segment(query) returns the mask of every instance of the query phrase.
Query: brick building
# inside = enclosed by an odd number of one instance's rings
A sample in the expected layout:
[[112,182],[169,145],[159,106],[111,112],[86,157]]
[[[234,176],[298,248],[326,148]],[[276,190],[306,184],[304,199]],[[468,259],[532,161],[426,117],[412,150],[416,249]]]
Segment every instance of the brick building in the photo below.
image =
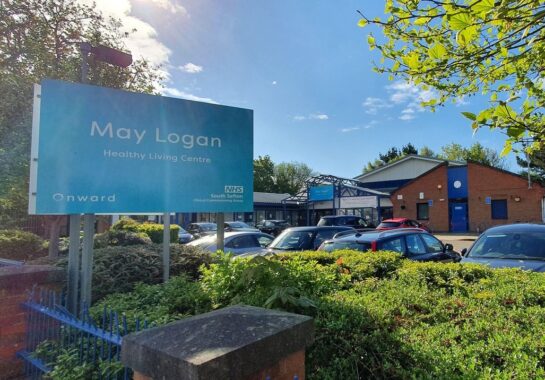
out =
[[480,232],[494,225],[522,222],[540,223],[545,221],[545,188],[534,182],[529,190],[527,180],[516,174],[470,161],[464,166],[449,166],[446,162],[437,166],[404,184],[391,194],[394,217],[407,217],[428,224],[433,231],[470,232]]

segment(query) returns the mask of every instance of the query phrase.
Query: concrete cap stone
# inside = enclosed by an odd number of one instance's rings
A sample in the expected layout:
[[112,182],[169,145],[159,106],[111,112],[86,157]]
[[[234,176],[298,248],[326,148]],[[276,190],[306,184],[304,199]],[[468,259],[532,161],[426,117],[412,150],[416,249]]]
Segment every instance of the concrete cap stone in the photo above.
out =
[[202,379],[241,379],[275,364],[281,359],[310,345],[314,339],[314,325],[311,317],[279,311],[248,306],[234,306],[195,316],[163,326],[142,331],[125,336],[122,343],[122,360],[123,364],[142,374],[155,380],[170,379],[193,380]]

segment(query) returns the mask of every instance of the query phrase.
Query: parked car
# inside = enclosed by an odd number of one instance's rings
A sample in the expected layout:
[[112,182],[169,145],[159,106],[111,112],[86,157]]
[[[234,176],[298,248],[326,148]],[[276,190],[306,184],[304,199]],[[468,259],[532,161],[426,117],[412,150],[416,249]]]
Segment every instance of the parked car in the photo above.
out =
[[320,219],[317,225],[320,226],[348,226],[357,229],[375,228],[375,226],[370,222],[361,217],[348,215],[340,215],[336,216],[325,216]]
[[428,232],[431,232],[429,228],[425,225],[417,221],[406,218],[395,218],[389,219],[384,220],[378,225],[376,229],[382,231],[395,229],[400,228],[419,228],[424,230]]
[[452,244],[444,244],[430,233],[417,228],[408,228],[406,229],[398,229],[386,231],[377,231],[338,235],[333,239],[326,241],[320,246],[319,250],[329,252],[341,249],[350,249],[362,251],[375,251],[382,250],[398,252],[409,259],[418,261],[457,262],[461,260],[461,255],[453,250]]
[[307,227],[294,227],[286,229],[278,236],[274,240],[267,248],[268,253],[278,253],[286,251],[292,251],[315,250],[321,245],[323,241],[330,239],[337,233],[348,230],[356,232],[352,227],[340,226],[328,226],[324,227],[320,226],[311,226]]
[[224,227],[225,231],[249,231],[258,232],[259,230],[243,222],[237,221],[228,221],[224,223]]
[[545,272],[545,225],[531,224],[511,224],[491,228],[485,231],[468,250],[462,249],[462,263],[474,263],[485,264],[495,268],[508,267],[514,267],[539,272]]
[[[228,252],[237,255],[248,253],[258,253],[263,252],[265,247],[266,247],[273,241],[274,237],[270,235],[259,232],[245,231],[240,231],[236,232],[226,232],[224,235],[224,252]],[[217,249],[217,235],[212,235],[201,238],[188,243],[189,246],[197,246],[215,253]]]
[[212,235],[216,234],[217,230],[217,226],[216,223],[205,222],[202,222],[198,223],[192,223],[188,225],[187,231],[193,235],[195,239],[197,239],[205,236]]
[[278,236],[281,232],[287,228],[291,227],[290,226],[288,222],[284,220],[263,220],[256,226],[260,231],[274,236]]
[[192,239],[193,241],[193,235],[188,232],[184,229],[180,227],[180,229],[178,233],[178,242],[184,244],[190,242]]

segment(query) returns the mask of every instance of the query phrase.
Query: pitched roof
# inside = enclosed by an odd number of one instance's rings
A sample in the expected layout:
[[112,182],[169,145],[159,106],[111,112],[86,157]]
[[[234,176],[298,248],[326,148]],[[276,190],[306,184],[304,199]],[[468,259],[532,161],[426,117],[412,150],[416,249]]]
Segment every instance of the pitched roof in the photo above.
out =
[[286,193],[274,193],[258,192],[254,192],[253,195],[253,202],[256,203],[280,204],[282,204],[282,200],[286,199],[286,198],[290,197],[290,194]]
[[449,166],[462,166],[466,164],[460,161],[446,160],[436,158],[432,158],[418,155],[411,154],[405,156],[397,161],[381,166],[371,171],[358,175],[353,179],[361,180],[367,177],[400,164],[409,160],[418,160],[432,162],[439,164],[447,162]]

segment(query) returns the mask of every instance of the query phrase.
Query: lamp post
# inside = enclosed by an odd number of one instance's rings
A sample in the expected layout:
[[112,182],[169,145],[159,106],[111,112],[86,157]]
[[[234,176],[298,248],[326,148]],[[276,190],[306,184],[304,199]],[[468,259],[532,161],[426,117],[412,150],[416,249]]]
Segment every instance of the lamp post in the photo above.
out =
[[[93,247],[95,215],[91,213],[84,215],[83,242],[81,261],[79,253],[81,222],[81,216],[78,214],[73,214],[69,216],[70,224],[70,238],[68,269],[68,310],[77,315],[79,303],[89,306],[91,302]],[[80,50],[82,58],[81,69],[81,83],[87,83],[88,75],[88,59],[91,54],[95,60],[107,63],[116,66],[124,68],[128,67],[132,62],[132,55],[128,53],[102,45],[94,46],[87,42],[80,42]]]

